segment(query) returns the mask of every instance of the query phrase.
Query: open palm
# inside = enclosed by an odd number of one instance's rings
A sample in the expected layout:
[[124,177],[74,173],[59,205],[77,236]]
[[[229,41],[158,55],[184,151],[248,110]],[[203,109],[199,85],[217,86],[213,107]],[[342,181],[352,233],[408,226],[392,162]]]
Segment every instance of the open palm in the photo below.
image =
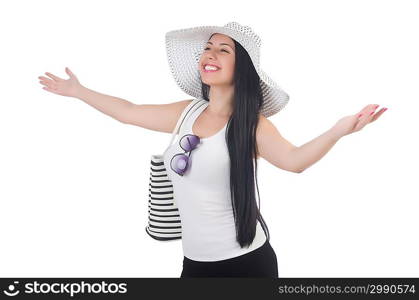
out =
[[370,104],[365,106],[361,111],[353,115],[346,116],[342,118],[334,125],[333,130],[340,138],[344,136],[358,131],[365,127],[366,125],[375,121],[388,109],[386,108],[381,108],[378,112],[374,113],[379,105],[375,104]]
[[66,67],[65,70],[68,75],[69,75],[70,79],[63,79],[59,77],[48,72],[45,72],[46,75],[50,77],[50,78],[42,76],[37,77],[40,79],[40,83],[44,85],[43,89],[44,89],[50,92],[64,96],[75,97],[81,86],[76,76],[71,72],[69,68]]

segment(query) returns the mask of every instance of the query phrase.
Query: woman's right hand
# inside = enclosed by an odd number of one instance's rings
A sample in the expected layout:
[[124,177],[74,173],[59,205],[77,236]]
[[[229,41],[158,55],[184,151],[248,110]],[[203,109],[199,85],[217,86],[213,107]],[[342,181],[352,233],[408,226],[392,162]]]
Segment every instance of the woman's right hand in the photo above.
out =
[[77,78],[70,70],[70,69],[66,67],[65,70],[68,75],[69,75],[70,79],[63,79],[48,72],[44,73],[51,78],[48,78],[43,76],[39,76],[40,83],[44,85],[43,89],[56,94],[64,96],[73,97],[77,97],[79,91],[82,87]]

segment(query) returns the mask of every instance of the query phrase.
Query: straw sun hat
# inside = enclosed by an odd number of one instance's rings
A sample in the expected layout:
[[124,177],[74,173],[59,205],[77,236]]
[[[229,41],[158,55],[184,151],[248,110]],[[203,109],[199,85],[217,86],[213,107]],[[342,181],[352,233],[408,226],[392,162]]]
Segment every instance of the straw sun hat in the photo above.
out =
[[236,22],[230,22],[223,26],[202,26],[176,30],[167,32],[165,36],[167,55],[170,68],[176,82],[184,92],[195,98],[202,98],[201,89],[201,81],[199,71],[199,60],[208,40],[213,33],[220,33],[229,36],[241,44],[248,53],[259,76],[263,95],[263,105],[260,112],[267,118],[278,112],[288,103],[289,95],[280,88],[260,67],[260,53],[261,39],[250,27],[241,25]]

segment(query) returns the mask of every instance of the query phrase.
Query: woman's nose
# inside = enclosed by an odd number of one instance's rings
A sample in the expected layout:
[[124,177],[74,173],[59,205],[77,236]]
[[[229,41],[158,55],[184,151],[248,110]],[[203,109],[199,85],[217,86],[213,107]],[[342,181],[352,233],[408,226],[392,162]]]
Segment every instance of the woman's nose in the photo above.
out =
[[214,54],[213,50],[211,49],[212,50],[207,50],[204,55],[204,57],[205,55],[207,59],[208,58],[213,57],[213,59],[215,55]]

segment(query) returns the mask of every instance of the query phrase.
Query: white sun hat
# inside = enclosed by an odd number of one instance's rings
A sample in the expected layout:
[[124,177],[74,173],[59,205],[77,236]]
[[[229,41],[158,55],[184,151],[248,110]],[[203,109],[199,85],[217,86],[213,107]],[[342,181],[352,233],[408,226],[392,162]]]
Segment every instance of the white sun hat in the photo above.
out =
[[214,33],[219,33],[227,35],[235,40],[247,51],[260,78],[260,82],[263,95],[263,105],[260,112],[266,117],[269,117],[283,109],[289,100],[289,95],[280,88],[260,67],[260,54],[261,38],[248,26],[243,26],[236,22],[230,22],[223,26],[201,26],[175,30],[167,32],[165,36],[167,55],[170,68],[176,82],[183,91],[194,98],[202,99],[201,84],[201,79],[199,71],[199,61],[202,54],[210,37]]

